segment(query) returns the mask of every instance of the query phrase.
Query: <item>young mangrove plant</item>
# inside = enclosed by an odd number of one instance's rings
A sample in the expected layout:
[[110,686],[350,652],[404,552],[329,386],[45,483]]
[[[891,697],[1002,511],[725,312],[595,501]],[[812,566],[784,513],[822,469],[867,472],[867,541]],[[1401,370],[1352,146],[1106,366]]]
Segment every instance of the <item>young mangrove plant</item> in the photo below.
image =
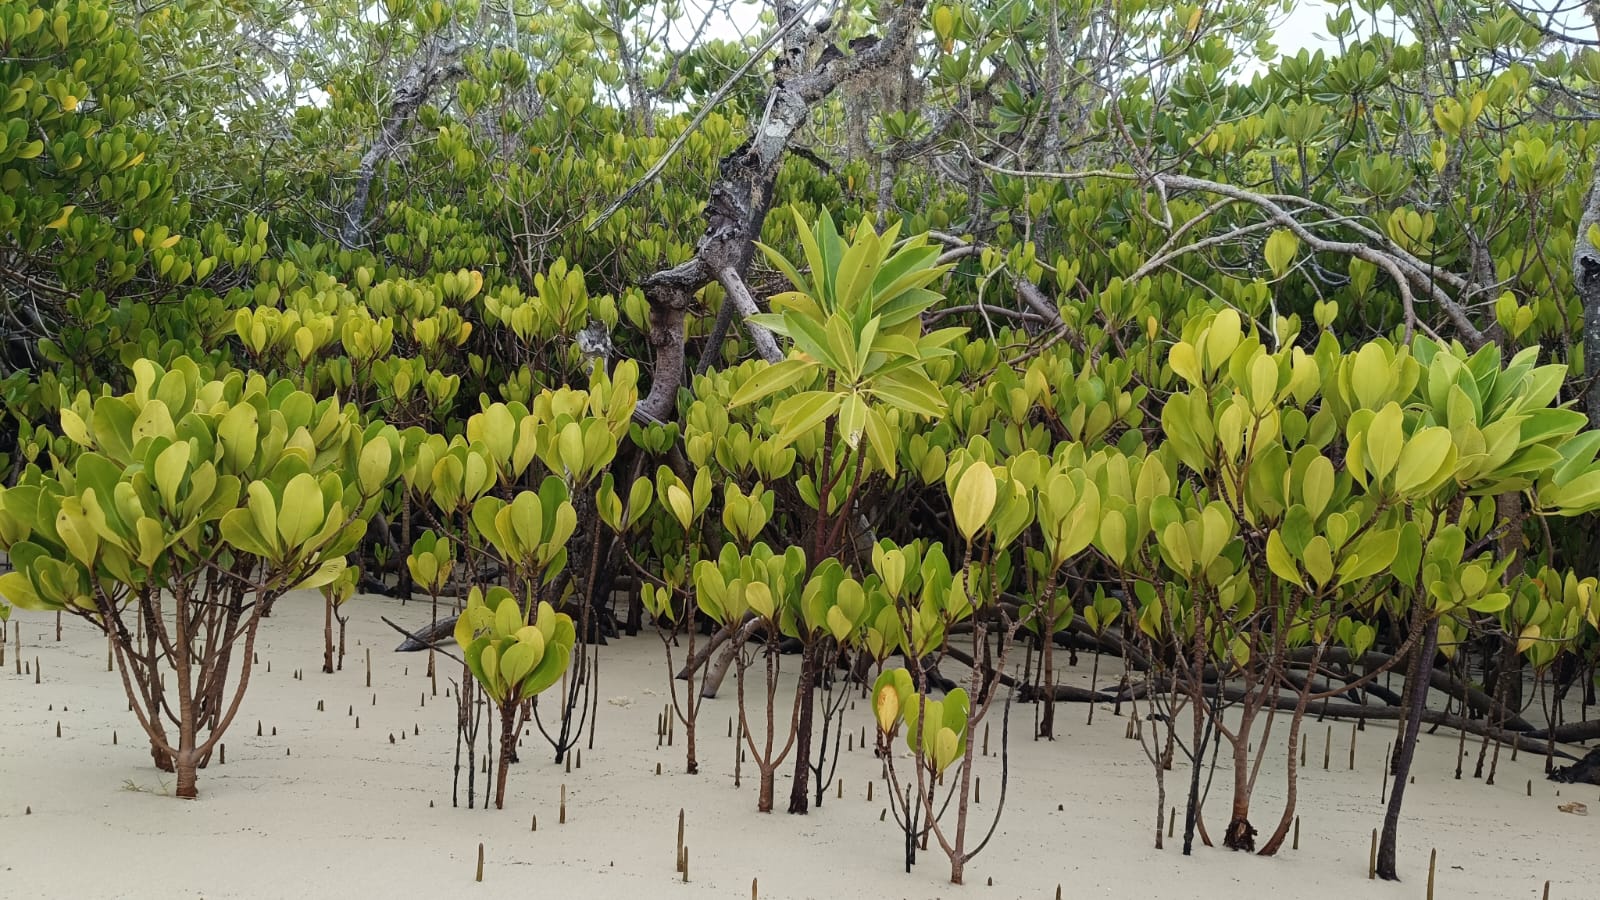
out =
[[[330,674],[337,670],[341,671],[345,650],[345,636],[349,615],[340,613],[344,606],[355,594],[360,577],[360,567],[349,566],[333,581],[320,587],[324,602],[324,648],[323,671]],[[334,625],[337,621],[337,641],[335,641]]]
[[[289,591],[332,584],[345,569],[345,555],[357,547],[374,499],[397,476],[402,454],[399,433],[378,423],[362,430],[354,408],[332,399],[319,401],[291,385],[236,373],[211,381],[186,357],[165,369],[145,359],[133,364],[133,391],[92,399],[86,390],[61,409],[62,430],[78,448],[76,457],[57,461],[51,474],[32,467],[17,485],[0,491],[0,542],[17,568],[0,577],[0,593],[22,608],[69,612],[108,634],[122,683],[159,768],[176,772],[175,796],[197,797],[197,774],[232,722],[250,682],[257,632],[268,605]],[[237,650],[240,671],[231,678]]]
[[570,617],[543,601],[525,610],[509,590],[496,585],[485,593],[474,587],[456,626],[455,637],[473,677],[488,696],[499,714],[500,740],[495,782],[495,808],[503,808],[509,767],[515,755],[516,742],[524,724],[529,700],[559,681],[571,662],[576,630]]
[[732,543],[727,543],[716,560],[700,560],[693,573],[697,603],[702,611],[724,628],[743,621],[750,613],[762,635],[759,651],[764,665],[764,728],[759,745],[746,702],[747,671],[752,660],[742,640],[735,645],[740,734],[759,772],[758,812],[770,812],[773,808],[776,772],[794,746],[800,714],[798,692],[782,739],[777,716],[777,692],[784,621],[796,618],[806,563],[804,551],[791,545],[784,554],[776,554],[764,543],[757,543],[748,554],[740,555]]

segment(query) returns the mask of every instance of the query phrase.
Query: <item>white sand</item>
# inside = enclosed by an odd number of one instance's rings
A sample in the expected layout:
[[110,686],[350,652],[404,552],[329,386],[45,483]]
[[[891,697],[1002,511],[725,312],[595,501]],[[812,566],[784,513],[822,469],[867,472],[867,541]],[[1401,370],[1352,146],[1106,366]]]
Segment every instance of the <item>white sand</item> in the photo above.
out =
[[[1152,849],[1155,789],[1150,766],[1107,706],[1085,727],[1083,705],[1059,706],[1060,739],[1052,744],[1029,741],[1032,707],[1013,707],[1012,779],[998,835],[968,867],[966,887],[948,885],[948,863],[934,844],[907,876],[894,817],[880,823],[885,785],[866,803],[865,787],[880,771],[869,750],[844,754],[838,772],[846,794],[803,817],[786,816],[787,777],[778,780],[778,813],[755,813],[755,771],[747,762],[743,789],[732,789],[733,743],[725,736],[735,705],[732,679],[700,715],[701,776],[684,776],[682,744],[657,750],[654,720],[666,701],[666,663],[654,634],[614,642],[603,650],[598,735],[580,770],[564,774],[535,731],[527,734],[503,811],[450,808],[455,704],[442,697],[418,708],[427,685],[424,654],[390,652],[399,640],[378,616],[420,627],[427,605],[369,597],[354,601],[344,672],[321,674],[321,599],[308,595],[281,602],[261,634],[261,658],[242,711],[227,735],[228,763],[202,770],[195,803],[164,796],[172,776],[156,772],[116,676],[105,671],[105,640],[71,619],[61,643],[54,641],[54,617],[21,613],[24,658],[42,664],[42,684],[16,674],[10,654],[0,678],[0,897],[470,897],[479,841],[487,848],[483,890],[541,897],[746,897],[758,877],[761,898],[1051,897],[1059,883],[1065,897],[1423,897],[1429,848],[1439,851],[1437,897],[1536,898],[1548,877],[1553,899],[1600,896],[1600,788],[1547,783],[1539,757],[1502,754],[1496,786],[1453,780],[1456,734],[1424,737],[1401,831],[1401,885],[1366,880],[1370,831],[1381,824],[1380,761],[1394,728],[1375,724],[1360,733],[1356,771],[1347,771],[1349,724],[1333,725],[1332,772],[1320,767],[1326,728],[1310,722],[1311,764],[1300,783],[1301,849],[1270,860],[1200,846],[1193,857]],[[1281,813],[1282,761],[1274,759],[1261,773],[1252,818],[1266,840]],[[982,796],[972,828],[981,836],[1000,792],[999,760],[981,759]],[[1229,774],[1221,765],[1206,810],[1214,835],[1226,822]],[[673,871],[678,808],[687,809],[690,884]],[[1556,811],[1568,799],[1588,802],[1594,814],[1583,818]],[[871,720],[863,702],[846,719],[856,733]],[[1181,760],[1169,779],[1169,798],[1177,797],[1187,765]],[[556,824],[561,784],[568,789],[568,824]],[[373,689],[364,687],[364,652],[373,649]],[[1066,675],[1086,685],[1089,658]],[[998,717],[990,749],[999,752]]]

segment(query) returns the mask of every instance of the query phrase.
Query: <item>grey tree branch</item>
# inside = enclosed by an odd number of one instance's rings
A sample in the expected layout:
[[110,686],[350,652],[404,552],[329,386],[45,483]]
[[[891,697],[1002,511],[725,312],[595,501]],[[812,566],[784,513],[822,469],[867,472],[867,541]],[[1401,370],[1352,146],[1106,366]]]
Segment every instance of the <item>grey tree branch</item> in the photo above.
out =
[[910,0],[895,8],[880,37],[853,40],[846,51],[828,43],[810,59],[815,46],[826,42],[833,23],[829,19],[807,29],[798,26],[806,8],[793,0],[773,0],[784,47],[773,66],[773,84],[760,119],[745,143],[723,158],[705,210],[707,225],[692,259],[644,278],[640,283],[651,308],[651,342],[657,355],[649,393],[636,407],[636,417],[646,421],[665,421],[672,415],[684,376],[685,322],[696,293],[728,269],[737,275],[745,270],[769,208],[777,173],[793,137],[809,119],[812,109],[844,83],[887,66],[903,44],[913,39],[926,0]]
[[[1073,180],[1100,178],[1123,181],[1141,181],[1158,188],[1164,196],[1183,191],[1221,196],[1254,206],[1266,215],[1270,221],[1288,230],[1310,248],[1318,252],[1336,253],[1362,259],[1382,269],[1396,285],[1405,311],[1408,340],[1413,331],[1421,327],[1414,308],[1416,291],[1421,290],[1428,300],[1437,304],[1465,343],[1474,348],[1484,345],[1489,339],[1468,317],[1465,307],[1441,288],[1442,281],[1470,294],[1470,286],[1460,276],[1442,271],[1387,241],[1374,241],[1369,230],[1356,229],[1373,243],[1331,240],[1314,233],[1279,198],[1224,183],[1188,176],[1160,173],[1139,174],[1106,170],[1091,170],[1079,172],[1029,172],[998,166],[981,159],[969,150],[968,157],[978,166],[1007,175]],[[1600,257],[1596,257],[1596,266],[1600,270]]]
[[[1584,374],[1588,380],[1585,399],[1590,428],[1600,428],[1600,366],[1600,250],[1589,238],[1590,229],[1600,222],[1600,154],[1597,153],[1583,213],[1577,225],[1572,264],[1574,283],[1583,307]],[[1596,28],[1600,30],[1600,0],[1590,0],[1585,7]]]
[[760,325],[751,322],[748,318],[760,312],[741,275],[729,265],[717,272],[717,279],[727,293],[727,300],[742,319],[745,326],[758,353],[769,363],[775,363],[784,359],[784,352],[780,350],[772,333]]
[[373,182],[381,165],[395,152],[414,126],[417,114],[437,89],[462,77],[466,73],[461,58],[472,44],[464,40],[448,42],[440,35],[425,41],[410,65],[395,86],[388,110],[380,124],[378,135],[363,155],[357,170],[355,188],[345,208],[339,238],[344,247],[353,249],[365,244],[367,228],[366,211]]
[[587,228],[587,233],[592,233],[656,179],[703,123],[707,116],[716,109],[738,81],[801,20],[796,16],[776,30],[734,71],[702,105],[700,110],[650,169],[601,212]]

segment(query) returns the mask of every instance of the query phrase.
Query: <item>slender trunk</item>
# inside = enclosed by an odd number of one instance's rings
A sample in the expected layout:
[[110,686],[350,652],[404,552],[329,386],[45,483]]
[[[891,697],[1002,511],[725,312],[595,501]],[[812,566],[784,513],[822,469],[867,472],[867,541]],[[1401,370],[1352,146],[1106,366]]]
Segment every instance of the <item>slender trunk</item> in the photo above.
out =
[[1186,806],[1184,841],[1182,851],[1185,856],[1192,855],[1193,839],[1199,825],[1200,778],[1208,741],[1215,728],[1207,719],[1207,706],[1203,687],[1204,657],[1205,650],[1201,631],[1196,628],[1192,652],[1191,671],[1187,674],[1192,682],[1187,686],[1194,708],[1194,718],[1191,760],[1191,775]]
[[1234,786],[1230,820],[1224,834],[1224,846],[1234,850],[1253,851],[1256,830],[1248,820],[1252,784],[1248,774],[1250,737],[1257,708],[1252,691],[1248,687],[1238,730],[1229,740],[1231,748],[1234,773]]
[[348,616],[342,617],[338,616],[336,610],[335,615],[338,625],[338,632],[337,655],[336,666],[337,670],[342,671],[342,665],[346,650],[346,628],[348,621]]
[[[696,746],[696,722],[700,704],[695,692],[694,674],[691,670],[687,677],[683,719],[685,727],[686,753],[686,773],[690,775],[698,775],[698,764]],[[691,659],[694,653],[697,626],[695,612],[698,605],[692,601],[688,603],[687,623],[688,637],[686,653]],[[669,677],[671,668],[671,655],[669,646],[668,657]]]
[[496,809],[503,809],[503,805],[510,762],[514,757],[517,732],[515,725],[515,718],[518,704],[508,702],[500,707],[501,729],[501,745],[497,769],[495,803]]
[[188,628],[189,624],[188,600],[184,593],[180,592],[175,596],[175,632],[173,645],[179,702],[179,744],[174,762],[177,776],[175,796],[185,799],[197,798],[196,721],[196,710],[190,682],[191,668],[191,642]]
[[323,672],[331,675],[334,671],[334,655],[335,649],[333,631],[333,612],[334,602],[331,597],[325,597]]
[[800,706],[796,740],[795,768],[788,812],[792,814],[807,814],[809,800],[810,750],[815,701],[815,689],[817,678],[818,645],[823,638],[813,637],[805,646],[802,656],[802,663],[797,688]]
[[762,763],[758,760],[759,782],[758,805],[758,812],[770,813],[774,805],[775,781],[776,768]]
[[1312,660],[1305,686],[1301,689],[1291,721],[1288,743],[1288,756],[1286,774],[1286,796],[1284,812],[1276,829],[1258,854],[1264,856],[1273,856],[1280,848],[1291,828],[1295,813],[1297,800],[1298,753],[1302,725],[1309,702],[1311,690],[1311,676],[1315,674],[1320,664],[1325,644],[1319,644]]
[[[972,698],[967,717],[968,739],[965,746],[961,767],[955,841],[950,853],[951,865],[951,884],[964,884],[964,865],[968,858],[965,841],[968,821],[972,786],[973,760],[976,745],[972,738],[972,731],[977,717],[985,711],[992,700],[995,682],[989,681],[986,674],[975,666],[970,674],[969,683]],[[974,655],[976,660],[978,646],[987,647],[987,627],[981,618],[974,625]]]
[[160,650],[154,619],[160,614],[147,594],[141,598],[140,609],[137,619],[141,635],[145,643],[145,659],[148,663],[138,675],[142,675],[144,697],[148,720],[155,733],[151,735],[151,754],[154,766],[161,772],[175,772],[175,765],[162,724],[164,691],[159,670]]
[[[1097,644],[1094,654],[1091,673],[1091,681],[1090,689],[1093,693],[1097,688],[1098,670],[1098,666],[1101,654]],[[1086,724],[1092,726],[1096,704],[1092,702],[1088,704],[1089,708]]]
[[[402,498],[401,517],[401,538],[403,551],[409,551],[413,544],[412,533],[412,520],[411,497],[408,491]],[[397,585],[403,606],[408,603],[415,588],[409,565],[400,565],[397,576]]]
[[1052,571],[1047,578],[1042,595],[1046,614],[1041,625],[1040,633],[1043,639],[1042,654],[1042,675],[1045,697],[1036,737],[1054,740],[1055,684],[1053,662],[1053,650],[1054,642],[1052,635],[1055,619],[1055,603],[1056,573]]
[[1418,649],[1414,675],[1408,678],[1408,714],[1397,757],[1378,853],[1377,875],[1386,880],[1399,880],[1396,869],[1396,846],[1401,808],[1429,688],[1429,676],[1437,643],[1437,622],[1429,621],[1424,626],[1423,643]]
[[[438,697],[437,675],[434,643],[430,641],[428,648],[428,654],[427,673],[430,680],[432,696]],[[437,622],[439,618],[438,613],[438,591],[430,589],[431,605],[431,613],[430,622]]]
[[690,775],[698,775],[698,764],[695,746],[695,739],[696,717],[690,714],[685,721],[685,736],[687,744],[686,753],[686,773]]
[[468,794],[468,809],[475,808],[475,785],[477,766],[475,751],[477,731],[477,711],[475,706],[477,689],[475,680],[469,668],[463,663],[462,679],[458,690],[462,719],[461,726],[466,739],[467,759],[466,763]]

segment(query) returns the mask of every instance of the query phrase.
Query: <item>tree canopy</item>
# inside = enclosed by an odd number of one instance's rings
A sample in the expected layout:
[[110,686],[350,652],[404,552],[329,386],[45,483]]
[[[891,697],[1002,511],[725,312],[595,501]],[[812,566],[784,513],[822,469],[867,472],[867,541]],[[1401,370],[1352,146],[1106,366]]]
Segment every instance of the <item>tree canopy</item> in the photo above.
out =
[[[370,585],[438,594],[453,572],[475,591],[462,647],[511,729],[515,705],[583,663],[618,571],[633,581],[628,629],[707,616],[726,637],[753,623],[804,648],[793,811],[807,806],[812,694],[829,653],[941,658],[972,633],[972,682],[934,702],[925,670],[874,691],[885,735],[904,725],[924,779],[973,761],[970,736],[997,696],[981,653],[1028,640],[1043,654],[1034,695],[1054,707],[1050,646],[1074,628],[1144,661],[1149,702],[1214,725],[1236,761],[1252,758],[1255,711],[1327,700],[1323,660],[1377,658],[1357,680],[1405,671],[1408,738],[1393,790],[1382,871],[1395,876],[1393,833],[1430,675],[1481,656],[1487,727],[1521,733],[1520,671],[1595,666],[1600,451],[1600,21],[1497,0],[1326,3],[1327,50],[1277,53],[1278,2],[770,0],[748,37],[722,38],[729,5],[630,0],[162,0],[0,0],[0,390],[12,428],[0,429],[0,541],[18,567],[0,586],[11,605],[75,611],[115,631],[120,608],[200,586],[217,566],[274,598],[294,585],[337,591],[346,555]],[[1227,846],[1255,850],[1247,787],[1234,796]],[[972,853],[962,822],[938,833],[957,881]],[[765,809],[781,753],[760,757]],[[1263,849],[1275,852],[1292,818],[1293,800]],[[181,766],[209,742],[169,746]]]

